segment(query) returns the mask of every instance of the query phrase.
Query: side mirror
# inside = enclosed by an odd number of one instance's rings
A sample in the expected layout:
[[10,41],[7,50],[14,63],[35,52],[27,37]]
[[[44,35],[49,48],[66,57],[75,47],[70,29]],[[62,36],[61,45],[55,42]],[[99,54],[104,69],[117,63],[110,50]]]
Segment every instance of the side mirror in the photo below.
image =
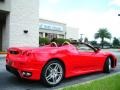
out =
[[100,47],[93,47],[95,48],[97,52],[101,50]]

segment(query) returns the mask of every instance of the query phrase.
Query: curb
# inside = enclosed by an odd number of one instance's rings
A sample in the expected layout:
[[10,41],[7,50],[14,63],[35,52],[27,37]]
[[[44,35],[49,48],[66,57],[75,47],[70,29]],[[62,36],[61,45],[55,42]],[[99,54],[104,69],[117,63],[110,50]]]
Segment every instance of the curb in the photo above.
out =
[[0,54],[7,54],[7,52],[0,52]]

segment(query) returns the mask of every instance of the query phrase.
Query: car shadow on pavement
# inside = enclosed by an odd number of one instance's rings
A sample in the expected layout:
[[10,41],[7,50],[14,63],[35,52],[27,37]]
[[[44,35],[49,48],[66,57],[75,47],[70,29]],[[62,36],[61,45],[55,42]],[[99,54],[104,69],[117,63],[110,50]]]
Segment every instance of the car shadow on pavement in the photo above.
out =
[[[19,79],[15,76],[14,75],[9,73],[10,72],[0,72],[0,74],[1,81],[0,82],[3,82],[0,84],[0,88],[4,89],[5,88],[7,87],[12,89],[9,90],[14,90],[14,87],[19,88],[18,90],[35,90],[33,89],[38,90],[52,90],[67,86],[75,84],[82,83],[87,81],[96,79],[103,76],[109,75],[111,74],[106,74],[101,72],[91,73],[83,75],[81,75],[73,77],[66,79],[63,80],[58,86],[54,87],[46,87],[44,86],[42,81],[34,81],[23,79]],[[112,73],[116,72],[115,71],[115,70],[111,72]]]

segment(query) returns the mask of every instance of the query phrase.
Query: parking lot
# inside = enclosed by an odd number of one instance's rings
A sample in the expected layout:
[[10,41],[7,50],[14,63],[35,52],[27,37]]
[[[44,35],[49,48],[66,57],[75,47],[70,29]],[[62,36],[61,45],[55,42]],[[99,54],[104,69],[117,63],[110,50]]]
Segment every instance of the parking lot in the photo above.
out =
[[[109,74],[99,73],[95,73],[84,75],[79,76],[70,78],[68,79],[63,80],[60,85],[56,86],[57,87],[48,88],[42,85],[43,84],[39,81],[36,81],[22,80],[17,79],[14,75],[6,71],[5,66],[5,59],[4,57],[0,57],[0,90],[52,90],[60,88],[66,86],[75,84],[80,83],[86,82],[87,81],[92,80],[105,76],[119,72],[120,72],[120,63],[119,61],[118,64],[115,70],[111,70],[113,71]],[[118,50],[114,50],[110,49],[111,50],[103,50],[106,51],[110,51],[116,55],[118,59],[118,62],[120,58],[120,52]]]

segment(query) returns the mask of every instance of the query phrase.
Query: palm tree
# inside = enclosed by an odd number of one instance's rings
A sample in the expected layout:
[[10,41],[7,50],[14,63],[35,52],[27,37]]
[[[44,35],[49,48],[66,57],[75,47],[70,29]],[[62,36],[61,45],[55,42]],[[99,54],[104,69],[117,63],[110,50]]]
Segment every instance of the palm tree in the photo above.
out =
[[94,35],[95,39],[101,38],[101,43],[103,49],[104,38],[111,39],[112,37],[110,32],[107,32],[109,31],[105,28],[100,28],[96,34],[95,32],[95,37]]

